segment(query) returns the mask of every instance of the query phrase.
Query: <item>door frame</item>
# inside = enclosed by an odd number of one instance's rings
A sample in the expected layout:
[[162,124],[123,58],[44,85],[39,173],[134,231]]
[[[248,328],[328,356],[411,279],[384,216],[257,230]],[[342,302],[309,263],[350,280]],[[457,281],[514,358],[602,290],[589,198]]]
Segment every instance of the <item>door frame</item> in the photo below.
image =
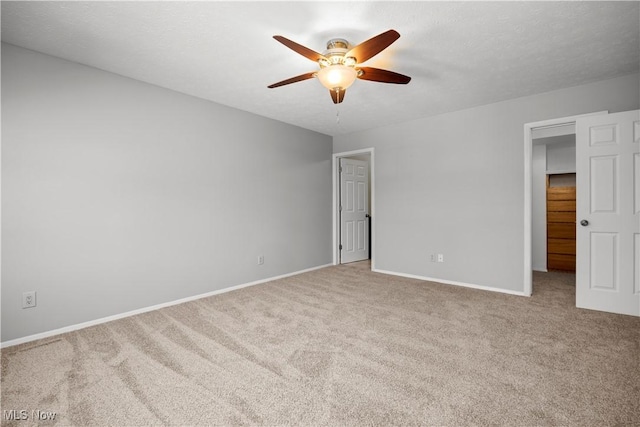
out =
[[339,256],[340,232],[339,208],[340,200],[339,201],[340,193],[339,164],[340,158],[346,158],[364,154],[368,154],[370,157],[369,161],[370,199],[371,211],[369,220],[371,224],[371,231],[369,236],[371,248],[371,268],[373,271],[375,264],[375,223],[376,219],[375,212],[375,176],[374,172],[375,158],[375,149],[373,147],[346,152],[333,153],[332,158],[332,203],[333,257],[333,265],[337,265],[340,263]]
[[577,115],[528,123],[524,124],[524,279],[523,294],[526,296],[531,296],[533,291],[532,284],[532,182],[533,134],[533,130],[538,129],[569,125],[574,125],[578,118],[597,115],[608,114],[608,110]]

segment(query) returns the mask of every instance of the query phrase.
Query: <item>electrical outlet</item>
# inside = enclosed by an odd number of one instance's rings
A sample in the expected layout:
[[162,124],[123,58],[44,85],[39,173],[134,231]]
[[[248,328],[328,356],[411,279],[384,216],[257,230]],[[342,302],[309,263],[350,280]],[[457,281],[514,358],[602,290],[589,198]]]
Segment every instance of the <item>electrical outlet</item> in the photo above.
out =
[[437,262],[442,263],[444,262],[444,258],[443,254],[438,254],[437,257]]
[[258,258],[258,265],[263,265],[264,263],[264,256],[262,255],[261,254]]
[[36,305],[36,292],[34,291],[23,292],[22,304],[22,308],[28,308],[35,307]]
[[432,262],[436,262],[436,256],[435,254],[431,254],[430,257],[430,261]]

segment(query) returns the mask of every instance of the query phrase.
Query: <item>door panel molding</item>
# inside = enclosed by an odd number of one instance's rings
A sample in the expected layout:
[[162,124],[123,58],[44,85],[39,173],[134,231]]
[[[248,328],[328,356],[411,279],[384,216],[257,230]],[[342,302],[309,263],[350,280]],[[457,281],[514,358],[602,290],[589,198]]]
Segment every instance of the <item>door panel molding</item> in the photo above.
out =
[[617,137],[619,132],[617,124],[607,124],[605,125],[597,126],[590,128],[589,139],[589,145],[593,147],[594,146],[605,145],[613,145],[618,143],[618,139]]
[[[634,264],[634,295],[640,295],[640,263]],[[640,233],[634,233],[634,259],[636,260],[640,259]]]
[[618,233],[594,232],[590,234],[590,243],[591,247],[590,254],[590,281],[589,285],[591,289],[618,291],[618,275],[616,274],[618,261]]
[[634,177],[633,181],[634,191],[633,190],[634,196],[634,214],[640,213],[640,153],[634,153]]
[[590,177],[589,181],[590,189],[590,201],[591,199],[590,213],[618,213],[618,207],[617,199],[619,175],[618,174],[618,155],[605,155],[603,156],[594,156],[590,158]]

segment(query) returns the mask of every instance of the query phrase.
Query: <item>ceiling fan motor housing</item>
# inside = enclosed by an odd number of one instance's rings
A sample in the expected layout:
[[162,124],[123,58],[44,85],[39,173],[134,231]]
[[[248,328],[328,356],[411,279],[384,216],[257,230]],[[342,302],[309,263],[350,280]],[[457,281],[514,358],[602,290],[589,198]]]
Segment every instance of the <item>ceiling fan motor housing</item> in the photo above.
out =
[[349,50],[350,46],[347,40],[339,38],[328,40],[327,45],[327,50],[323,54],[324,58],[322,58],[318,61],[321,67],[325,67],[339,64],[353,67],[356,63],[355,58],[346,58],[345,55]]

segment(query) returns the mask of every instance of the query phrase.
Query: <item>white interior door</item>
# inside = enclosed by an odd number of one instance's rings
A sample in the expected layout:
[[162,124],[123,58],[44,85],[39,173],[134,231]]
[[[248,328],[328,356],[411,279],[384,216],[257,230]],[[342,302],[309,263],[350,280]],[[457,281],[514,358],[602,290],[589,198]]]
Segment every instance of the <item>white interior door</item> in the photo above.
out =
[[340,263],[348,263],[368,259],[369,238],[368,215],[368,163],[364,161],[341,158],[340,163],[340,249]]
[[621,113],[581,118],[576,121],[577,230],[576,277],[576,303],[578,307],[630,315],[640,316],[640,156],[639,152],[640,138],[640,110]]

